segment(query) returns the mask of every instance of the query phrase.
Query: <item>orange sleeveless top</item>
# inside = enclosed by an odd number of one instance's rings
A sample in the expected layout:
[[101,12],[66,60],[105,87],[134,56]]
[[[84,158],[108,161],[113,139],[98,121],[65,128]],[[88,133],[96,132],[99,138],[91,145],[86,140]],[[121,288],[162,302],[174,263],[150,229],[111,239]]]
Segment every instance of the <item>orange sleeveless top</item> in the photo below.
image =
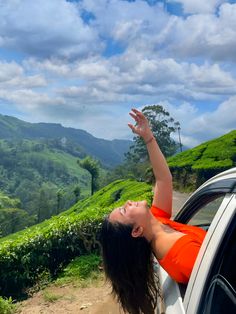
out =
[[171,248],[162,259],[158,260],[159,263],[174,280],[180,283],[186,284],[189,279],[196,259],[202,243],[206,234],[206,231],[198,227],[182,224],[169,219],[170,215],[164,211],[152,205],[150,209],[153,215],[162,223],[168,225],[172,228],[176,230],[185,234],[185,235],[178,239]]

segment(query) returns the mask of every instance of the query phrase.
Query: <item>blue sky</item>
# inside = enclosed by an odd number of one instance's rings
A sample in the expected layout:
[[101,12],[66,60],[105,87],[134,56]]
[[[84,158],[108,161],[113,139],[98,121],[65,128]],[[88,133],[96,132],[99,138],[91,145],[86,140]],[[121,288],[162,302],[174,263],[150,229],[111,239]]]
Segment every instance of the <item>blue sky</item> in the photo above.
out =
[[[51,122],[60,123],[64,126],[86,130],[97,137],[109,139],[133,139],[127,124],[130,120],[128,113],[132,107],[141,108],[146,105],[161,104],[175,120],[180,121],[182,141],[184,145],[192,147],[202,142],[224,134],[236,128],[236,1],[208,0],[169,0],[165,1],[149,0],[128,1],[124,0],[84,0],[76,1],[54,0],[10,0],[6,1],[0,0],[0,113],[14,116],[29,122]],[[177,133],[172,136],[177,139]]]

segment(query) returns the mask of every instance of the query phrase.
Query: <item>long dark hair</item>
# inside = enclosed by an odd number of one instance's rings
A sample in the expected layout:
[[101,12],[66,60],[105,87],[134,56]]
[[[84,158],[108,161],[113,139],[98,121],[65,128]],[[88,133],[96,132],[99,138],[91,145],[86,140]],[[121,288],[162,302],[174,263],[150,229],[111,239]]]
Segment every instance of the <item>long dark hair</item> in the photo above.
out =
[[128,225],[115,222],[110,222],[107,217],[102,224],[101,233],[101,239],[103,259],[104,268],[106,276],[111,281],[113,295],[115,295],[125,312],[136,314],[144,313],[147,314],[153,314],[156,306],[158,291],[156,284],[153,267],[151,246],[145,237],[131,237],[132,225]]

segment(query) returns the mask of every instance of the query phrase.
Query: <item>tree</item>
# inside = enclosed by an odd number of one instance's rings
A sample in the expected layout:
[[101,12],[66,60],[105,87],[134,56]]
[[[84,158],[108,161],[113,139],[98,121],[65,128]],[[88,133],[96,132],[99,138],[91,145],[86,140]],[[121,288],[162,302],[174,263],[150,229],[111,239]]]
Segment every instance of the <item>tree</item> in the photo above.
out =
[[59,207],[62,208],[62,195],[58,195],[58,187],[50,182],[44,182],[39,189],[38,193],[35,200],[35,208],[37,208],[37,211],[38,223],[45,220],[46,219],[50,218],[53,214],[58,214],[59,212]]
[[[177,145],[175,141],[171,137],[171,133],[175,132],[180,126],[179,122],[175,122],[173,118],[170,115],[162,106],[158,105],[150,105],[143,107],[142,111],[149,121],[150,126],[154,135],[156,138],[161,149],[163,153],[166,157],[173,155],[177,149]],[[146,161],[148,158],[146,147],[144,141],[139,137],[134,137],[134,144],[131,146],[129,151],[126,155],[127,161],[136,163],[142,161]]]
[[30,216],[25,210],[18,208],[0,208],[0,237],[8,235],[8,234],[16,232],[35,223],[35,218],[34,216]]
[[79,165],[80,166],[85,169],[90,173],[91,177],[91,195],[93,195],[98,185],[99,169],[99,165],[98,161],[97,161],[92,158],[88,156],[82,160],[78,160],[77,162]]
[[75,204],[77,202],[81,194],[81,190],[80,186],[77,185],[77,187],[76,185],[73,191],[73,192],[75,196]]
[[[142,111],[149,121],[150,126],[154,135],[157,140],[160,147],[163,153],[167,157],[173,155],[177,150],[178,146],[176,142],[171,138],[171,133],[176,132],[180,126],[179,122],[175,122],[168,112],[160,105],[150,105],[144,107]],[[153,174],[149,164],[148,155],[145,143],[140,137],[136,136],[134,139],[134,144],[130,148],[128,152],[125,156],[126,158],[125,163],[121,166],[125,169],[129,169],[129,177],[131,177],[131,173],[136,180],[149,182],[150,184],[154,179]]]
[[57,192],[57,209],[56,214],[58,215],[60,211],[61,207],[62,200],[63,198],[64,191],[61,189],[60,188]]

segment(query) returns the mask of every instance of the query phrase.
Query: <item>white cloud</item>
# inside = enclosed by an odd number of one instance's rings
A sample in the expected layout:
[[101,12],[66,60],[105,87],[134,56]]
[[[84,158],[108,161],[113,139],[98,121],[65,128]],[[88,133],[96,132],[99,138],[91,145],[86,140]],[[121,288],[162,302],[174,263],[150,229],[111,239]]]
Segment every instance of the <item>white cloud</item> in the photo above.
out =
[[188,13],[192,14],[199,13],[215,13],[215,12],[217,8],[221,3],[226,2],[223,0],[181,0],[168,0],[168,2],[170,2],[181,3],[183,7],[184,13]]
[[[160,3],[150,6],[147,2],[139,0],[132,2],[115,0],[111,1],[101,0],[97,1],[85,0],[77,3],[60,0],[53,0],[49,1],[41,0],[34,2],[29,0],[21,1],[15,1],[11,0],[1,6],[0,17],[0,46],[7,48],[11,48],[25,53],[29,55],[43,58],[48,57],[52,58],[59,57],[79,60],[102,53],[112,40],[125,49],[131,49],[135,52],[145,51],[146,55],[152,54],[161,55],[168,52],[170,57],[178,56],[178,58],[205,56],[218,60],[224,60],[229,59],[235,61],[236,37],[236,4],[224,3],[220,0],[198,1],[182,1],[185,6],[202,8],[203,14],[195,14],[186,18],[174,16],[165,11]],[[95,18],[85,24],[80,15],[85,11],[92,14]],[[216,7],[220,8],[217,16],[213,14]]]
[[33,1],[29,0],[19,1],[15,1],[11,0],[1,5],[0,16],[0,28],[1,46],[9,49],[14,49],[30,55],[34,55],[40,57],[58,56],[70,58],[92,54],[101,50],[101,45],[95,29],[91,29],[88,25],[84,24],[79,14],[76,4],[61,0],[53,0],[47,1],[43,0]]
[[22,67],[15,62],[11,62],[9,63],[0,61],[0,82],[5,82],[11,80],[13,77],[20,76],[22,75],[23,71]]
[[218,15],[204,14],[194,15],[190,16],[185,19],[180,18],[176,19],[166,36],[162,41],[165,50],[170,54],[174,54],[180,58],[201,57],[209,58],[214,60],[235,62],[236,60],[235,54],[236,46],[236,4],[231,4],[227,3],[220,6]]
[[95,20],[92,21],[91,25],[95,24],[103,34],[110,35],[116,39],[124,41],[135,37],[140,31],[142,28],[142,31],[148,31],[150,25],[154,25],[158,28],[164,25],[165,22],[169,15],[163,10],[163,5],[157,2],[156,5],[151,6],[145,1],[139,0],[133,1],[129,1],[111,0],[113,1],[101,0],[96,1],[90,0],[84,0],[81,4],[81,8],[85,9],[90,12],[95,16]]
[[53,58],[40,60],[30,57],[30,58],[23,60],[23,64],[24,68],[28,71],[30,71],[33,69],[38,72],[44,72],[50,75],[50,76],[53,75],[61,77],[71,76],[71,73],[72,69],[69,62],[67,61],[56,58]]
[[189,131],[194,134],[200,139],[206,138],[206,133],[208,137],[216,137],[225,134],[231,130],[235,129],[236,123],[236,119],[235,115],[236,109],[236,96],[233,96],[228,99],[220,104],[216,110],[212,112],[207,112],[203,114],[198,116],[194,119],[189,127]]
[[15,62],[1,62],[0,60],[0,89],[6,89],[4,90],[10,89],[29,88],[42,87],[46,86],[46,81],[44,77],[40,74],[32,75],[27,75],[24,70],[20,65]]
[[61,104],[66,105],[63,99],[58,97],[50,97],[48,94],[44,93],[37,93],[30,89],[18,89],[11,93],[8,91],[0,89],[0,98],[4,99],[8,102],[12,102],[14,106],[20,110],[24,109],[22,110],[27,114],[31,113],[30,114],[34,115],[36,112],[35,110],[46,110],[45,106],[51,106],[55,108],[56,111],[57,104]]
[[[91,22],[90,26],[96,28],[103,38],[111,38],[125,49],[132,49],[133,53],[145,52],[147,57],[149,54],[162,55],[168,53],[170,57],[176,57],[184,59],[187,57],[207,57],[216,60],[231,60],[235,63],[236,37],[236,4],[224,3],[225,1],[216,0],[182,1],[190,8],[199,8],[197,14],[191,15],[186,18],[174,16],[167,13],[163,8],[160,3],[150,6],[144,1],[136,1],[132,2],[115,0],[109,2],[104,0],[96,1],[88,0],[81,2],[81,6],[94,14],[96,19]],[[214,13],[217,7],[217,15]]]
[[[70,110],[74,112],[82,106],[92,106],[99,105],[114,106],[118,104],[122,105],[136,103],[143,103],[158,102],[168,98],[171,102],[176,100],[185,102],[186,107],[186,101],[203,100],[209,99],[213,100],[232,95],[235,91],[236,81],[229,72],[225,72],[216,64],[211,65],[206,63],[199,66],[195,64],[181,63],[177,63],[174,59],[168,58],[145,58],[145,54],[132,54],[129,51],[123,55],[108,59],[100,58],[89,58],[80,62],[68,63],[64,64],[60,61],[56,60],[48,60],[41,62],[32,59],[24,63],[27,70],[32,67],[41,71],[47,79],[47,91],[37,93],[35,89],[27,100],[25,94],[18,91],[19,87],[12,93],[12,97],[16,92],[18,97],[10,99],[21,104],[23,111],[25,103],[29,111],[31,107],[27,103],[31,101],[34,105],[33,110],[37,107],[39,111],[43,101],[43,110],[55,116],[60,117],[64,120],[65,110],[58,110],[58,106],[64,103],[67,109],[68,115]],[[66,81],[66,85],[62,82]]]

